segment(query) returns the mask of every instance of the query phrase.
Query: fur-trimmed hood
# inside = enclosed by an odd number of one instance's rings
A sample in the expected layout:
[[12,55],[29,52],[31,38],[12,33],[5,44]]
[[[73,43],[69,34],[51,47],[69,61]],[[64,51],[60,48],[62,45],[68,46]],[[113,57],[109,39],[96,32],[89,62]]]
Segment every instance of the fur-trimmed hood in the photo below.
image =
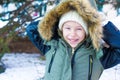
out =
[[102,29],[101,22],[98,12],[91,6],[87,0],[63,0],[63,1],[59,3],[56,7],[52,9],[48,12],[46,14],[43,19],[39,22],[38,26],[38,30],[40,34],[43,39],[48,41],[51,40],[57,30],[58,25],[60,17],[61,17],[61,15],[71,10],[76,10],[79,14],[79,15],[83,17],[83,19],[87,22],[89,35],[92,41],[93,45],[95,49],[99,49],[100,45],[100,44],[99,40],[100,41],[102,37]]

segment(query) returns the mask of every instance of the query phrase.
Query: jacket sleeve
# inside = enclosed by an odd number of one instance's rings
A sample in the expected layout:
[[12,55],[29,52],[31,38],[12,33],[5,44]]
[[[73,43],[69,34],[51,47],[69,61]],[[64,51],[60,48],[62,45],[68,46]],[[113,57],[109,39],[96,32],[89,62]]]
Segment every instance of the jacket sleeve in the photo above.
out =
[[104,28],[103,34],[104,32],[104,38],[103,38],[106,43],[110,45],[110,47],[109,48],[103,47],[103,55],[100,60],[101,60],[101,62],[104,68],[107,69],[112,67],[120,63],[120,32],[117,28],[113,23],[109,21],[103,28]]
[[45,45],[44,46],[44,41],[40,36],[37,30],[37,26],[39,22],[40,21],[35,21],[37,22],[33,22],[28,25],[26,29],[27,35],[31,41],[40,51],[42,55],[46,55],[44,54],[51,48],[49,46]]
[[103,30],[104,28],[103,32],[104,36],[103,40],[112,47],[115,48],[120,48],[120,31],[113,23],[109,21],[105,26],[104,24]]

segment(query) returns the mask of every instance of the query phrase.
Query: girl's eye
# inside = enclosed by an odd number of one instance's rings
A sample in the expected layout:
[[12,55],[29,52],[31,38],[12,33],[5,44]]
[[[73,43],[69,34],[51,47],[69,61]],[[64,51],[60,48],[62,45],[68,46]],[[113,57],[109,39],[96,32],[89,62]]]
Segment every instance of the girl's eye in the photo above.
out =
[[65,29],[69,29],[71,28],[67,28]]
[[77,28],[77,30],[83,30],[81,28]]
[[65,27],[65,29],[70,30],[70,27]]

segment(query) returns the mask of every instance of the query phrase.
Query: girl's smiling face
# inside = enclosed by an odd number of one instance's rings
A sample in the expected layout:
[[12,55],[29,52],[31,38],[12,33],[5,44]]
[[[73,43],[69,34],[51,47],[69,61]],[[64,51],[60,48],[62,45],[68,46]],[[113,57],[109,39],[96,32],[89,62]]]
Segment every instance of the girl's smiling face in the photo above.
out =
[[64,38],[71,47],[74,48],[82,41],[85,39],[86,34],[84,29],[79,23],[72,21],[68,21],[64,23],[62,28],[63,36]]

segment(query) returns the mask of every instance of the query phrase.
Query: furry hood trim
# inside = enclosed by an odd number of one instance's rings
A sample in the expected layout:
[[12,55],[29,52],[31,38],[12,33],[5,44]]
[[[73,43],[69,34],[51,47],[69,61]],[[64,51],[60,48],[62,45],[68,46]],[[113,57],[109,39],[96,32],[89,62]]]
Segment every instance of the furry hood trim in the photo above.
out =
[[87,22],[89,35],[92,41],[94,48],[98,50],[100,46],[100,41],[102,37],[102,31],[101,20],[99,16],[99,13],[90,5],[89,1],[85,0],[64,0],[62,1],[55,7],[45,14],[44,18],[39,22],[38,27],[38,32],[39,32],[41,37],[45,40],[48,41],[52,39],[56,33],[55,32],[57,31],[59,20],[62,14],[63,14],[71,10],[73,10],[77,11],[80,16]]

